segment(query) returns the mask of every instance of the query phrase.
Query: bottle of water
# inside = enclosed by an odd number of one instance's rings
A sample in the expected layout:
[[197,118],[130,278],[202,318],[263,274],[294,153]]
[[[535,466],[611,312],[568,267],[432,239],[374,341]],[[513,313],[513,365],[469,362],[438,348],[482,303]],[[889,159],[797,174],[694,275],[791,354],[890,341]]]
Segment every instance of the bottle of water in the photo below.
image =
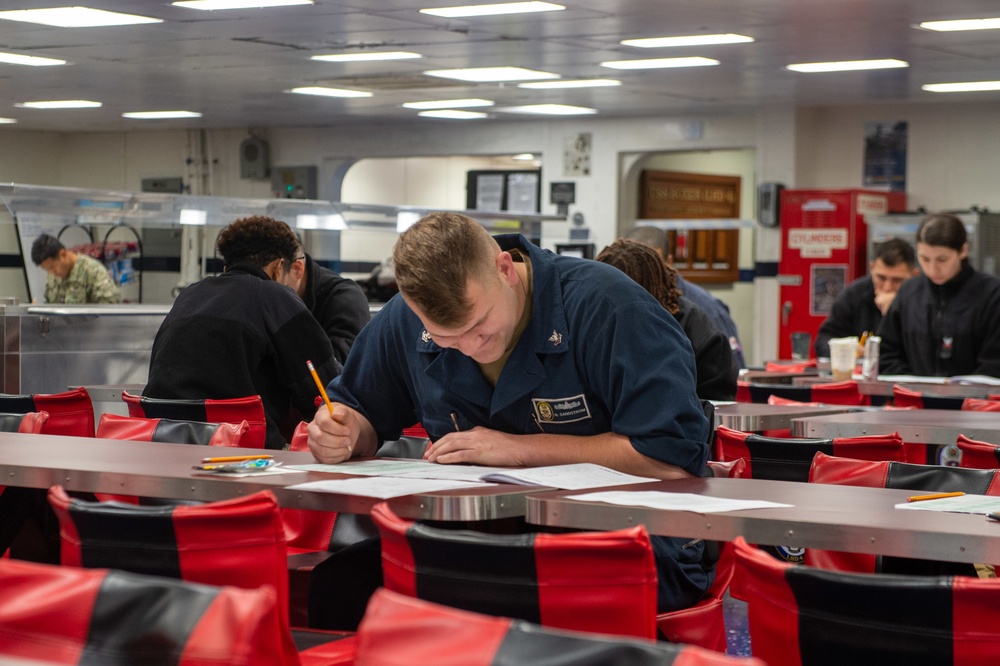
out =
[[865,342],[863,355],[862,378],[864,381],[876,380],[879,373],[879,362],[881,337],[877,336],[869,336]]

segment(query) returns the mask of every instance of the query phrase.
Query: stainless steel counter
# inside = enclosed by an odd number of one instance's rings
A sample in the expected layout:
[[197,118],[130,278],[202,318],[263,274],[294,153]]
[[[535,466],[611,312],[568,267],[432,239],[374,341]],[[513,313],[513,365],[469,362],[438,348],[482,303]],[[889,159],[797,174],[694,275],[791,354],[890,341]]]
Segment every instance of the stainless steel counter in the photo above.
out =
[[0,304],[0,324],[3,341],[0,393],[52,393],[64,391],[70,386],[88,385],[146,384],[151,346],[158,328],[169,310],[169,305],[74,305],[45,306]]

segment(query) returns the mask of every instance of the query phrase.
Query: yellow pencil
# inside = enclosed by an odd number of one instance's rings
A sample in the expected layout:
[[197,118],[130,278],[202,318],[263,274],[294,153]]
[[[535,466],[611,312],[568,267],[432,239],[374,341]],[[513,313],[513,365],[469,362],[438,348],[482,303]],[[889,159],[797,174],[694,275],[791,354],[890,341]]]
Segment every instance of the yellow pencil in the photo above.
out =
[[923,495],[911,496],[907,498],[907,502],[913,502],[937,499],[952,497],[963,496],[965,492],[948,492],[946,493],[940,493]]
[[326,405],[330,413],[333,414],[333,406],[313,364],[312,364],[311,360],[307,360],[307,366]]
[[206,457],[202,459],[202,463],[219,463],[236,462],[259,459],[269,459],[273,458],[273,455],[267,454],[259,454],[257,455],[231,456],[215,457]]

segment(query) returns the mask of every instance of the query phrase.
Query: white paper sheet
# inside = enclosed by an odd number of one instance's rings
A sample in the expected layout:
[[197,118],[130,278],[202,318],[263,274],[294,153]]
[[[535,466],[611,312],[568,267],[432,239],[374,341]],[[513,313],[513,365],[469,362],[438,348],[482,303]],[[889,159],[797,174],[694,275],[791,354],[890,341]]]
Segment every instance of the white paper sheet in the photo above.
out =
[[606,491],[567,496],[568,499],[599,502],[627,506],[638,506],[668,510],[684,510],[700,513],[713,513],[752,509],[793,507],[792,505],[760,500],[743,500],[713,497],[688,493],[670,493],[658,491]]
[[979,514],[988,514],[1000,512],[1000,497],[970,494],[960,496],[895,504],[896,509],[911,510],[917,510]]
[[634,476],[591,463],[584,463],[527,468],[516,468],[461,465],[446,465],[422,461],[371,460],[342,463],[337,465],[308,464],[291,466],[294,470],[330,472],[366,476],[374,476],[421,479],[443,479],[535,485],[570,490],[651,482],[658,479]]
[[481,487],[488,484],[436,479],[411,479],[399,477],[365,477],[361,478],[317,481],[288,486],[288,489],[298,489],[332,493],[364,496],[385,499],[413,494],[447,490]]

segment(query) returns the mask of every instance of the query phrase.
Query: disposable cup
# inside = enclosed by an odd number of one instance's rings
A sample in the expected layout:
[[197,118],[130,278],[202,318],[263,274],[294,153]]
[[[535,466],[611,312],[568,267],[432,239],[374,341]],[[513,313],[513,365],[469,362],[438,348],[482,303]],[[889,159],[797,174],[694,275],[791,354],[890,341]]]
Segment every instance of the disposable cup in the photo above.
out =
[[855,336],[841,338],[834,338],[829,341],[830,353],[830,362],[832,375],[835,380],[842,380],[851,379],[856,363],[859,338]]

